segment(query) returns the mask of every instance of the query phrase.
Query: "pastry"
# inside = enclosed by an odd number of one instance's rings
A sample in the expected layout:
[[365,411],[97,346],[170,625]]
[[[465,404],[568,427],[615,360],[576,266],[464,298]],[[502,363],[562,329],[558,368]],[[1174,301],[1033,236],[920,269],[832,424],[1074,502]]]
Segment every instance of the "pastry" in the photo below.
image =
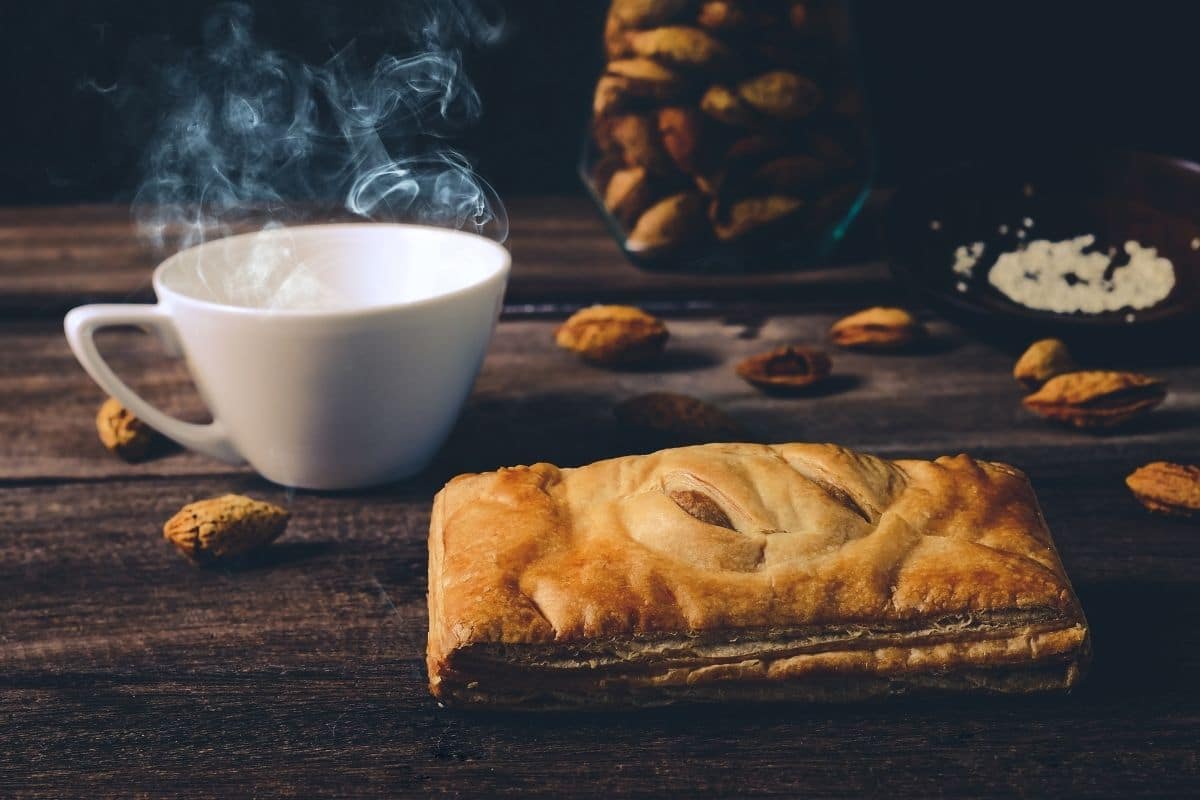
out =
[[1090,651],[1087,625],[1025,476],[1013,467],[960,457],[889,461],[830,445],[709,444],[609,460],[570,470],[543,463],[456,477],[435,498],[430,529],[428,669],[432,694],[451,705],[532,708],[651,706],[681,701],[856,700],[923,690],[1022,692],[1069,688],[1079,680]]

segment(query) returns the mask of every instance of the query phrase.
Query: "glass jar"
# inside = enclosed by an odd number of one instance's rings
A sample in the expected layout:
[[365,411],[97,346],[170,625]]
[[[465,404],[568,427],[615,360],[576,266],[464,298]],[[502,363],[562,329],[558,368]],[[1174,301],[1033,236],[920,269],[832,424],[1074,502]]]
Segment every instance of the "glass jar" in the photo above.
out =
[[580,176],[618,243],[634,263],[646,269],[725,272],[792,268],[822,258],[840,241],[868,194],[876,162],[869,132],[848,0],[612,0],[604,34],[606,66],[596,86],[592,117],[580,162]]

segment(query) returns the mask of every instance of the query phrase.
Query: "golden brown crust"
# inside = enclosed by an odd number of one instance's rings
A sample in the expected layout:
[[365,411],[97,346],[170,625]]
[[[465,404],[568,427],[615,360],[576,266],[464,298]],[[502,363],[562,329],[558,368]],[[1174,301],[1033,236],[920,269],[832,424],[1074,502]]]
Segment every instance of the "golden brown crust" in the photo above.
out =
[[[557,678],[564,695],[597,695],[596,678],[581,679],[579,659],[595,668],[599,650],[629,649],[606,668],[616,670],[605,685],[615,688],[712,680],[773,682],[824,672],[880,677],[894,672],[1037,667],[1083,662],[1087,627],[1025,477],[1013,468],[960,456],[927,461],[887,461],[829,445],[713,444],[610,460],[571,470],[540,464],[457,478],[437,495],[430,535],[430,633],[428,659],[431,687],[440,697],[498,701],[505,689],[487,678],[496,669],[517,694],[522,677],[535,661]],[[687,654],[662,657],[660,641],[685,640]],[[693,652],[695,641],[718,649],[738,642],[750,650]],[[500,645],[506,653],[475,661]]]

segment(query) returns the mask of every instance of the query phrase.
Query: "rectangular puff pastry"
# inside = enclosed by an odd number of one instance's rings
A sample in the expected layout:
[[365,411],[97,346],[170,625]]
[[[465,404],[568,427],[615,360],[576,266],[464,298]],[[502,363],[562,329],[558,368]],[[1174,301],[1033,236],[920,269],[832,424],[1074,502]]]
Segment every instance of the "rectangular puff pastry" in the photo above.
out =
[[780,700],[842,701],[928,690],[1015,692],[1070,688],[1078,681],[1090,654],[1088,628],[1027,480],[1016,468],[966,457],[888,461],[830,445],[712,444],[608,460],[569,470],[544,463],[456,477],[435,498],[430,531],[428,671],[432,693],[449,705],[543,708],[659,705],[680,701]]

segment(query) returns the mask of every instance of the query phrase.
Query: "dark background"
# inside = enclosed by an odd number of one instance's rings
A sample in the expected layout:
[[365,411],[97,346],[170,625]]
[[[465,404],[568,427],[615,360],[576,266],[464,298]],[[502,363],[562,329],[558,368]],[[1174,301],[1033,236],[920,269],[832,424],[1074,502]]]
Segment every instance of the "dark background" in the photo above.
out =
[[[881,182],[897,184],[938,164],[968,156],[1053,144],[1112,143],[1200,159],[1200,96],[1197,91],[1200,8],[1191,3],[985,2],[904,2],[865,0],[856,4],[864,71],[881,148]],[[34,204],[127,200],[138,179],[137,160],[154,119],[133,118],[88,86],[140,79],[156,68],[143,46],[147,40],[196,44],[202,22],[216,4],[197,0],[106,2],[67,0],[20,3],[3,0],[0,13],[0,204]],[[575,191],[574,164],[600,58],[599,41],[605,1],[505,0],[506,36],[500,44],[468,56],[468,67],[484,101],[484,119],[459,145],[502,193]],[[387,49],[385,29],[403,15],[402,0],[361,0],[352,4],[320,0],[255,2],[258,38],[318,63],[356,36],[380,51]]]

